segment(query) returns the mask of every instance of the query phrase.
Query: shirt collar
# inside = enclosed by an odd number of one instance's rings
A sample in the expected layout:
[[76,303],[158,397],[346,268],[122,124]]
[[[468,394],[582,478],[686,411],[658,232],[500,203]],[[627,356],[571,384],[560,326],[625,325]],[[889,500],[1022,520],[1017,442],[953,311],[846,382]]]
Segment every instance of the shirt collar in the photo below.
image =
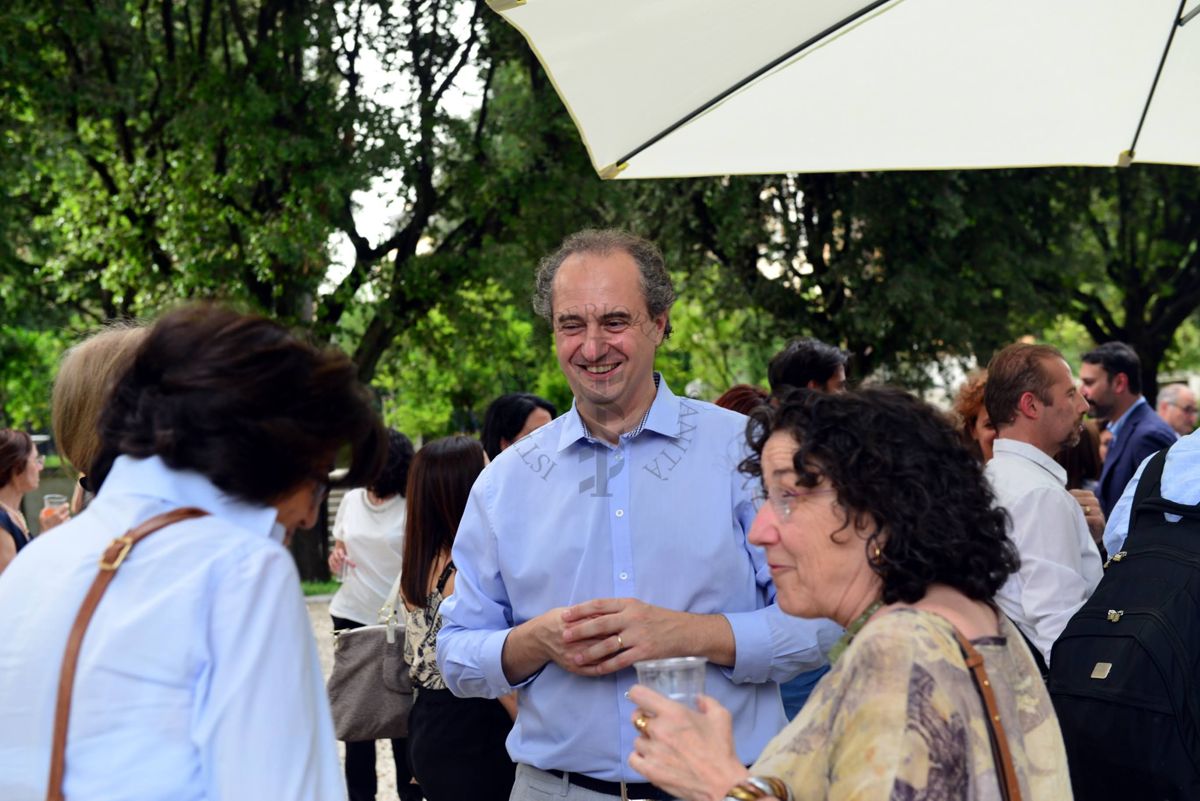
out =
[[[645,430],[651,430],[672,438],[677,438],[680,433],[679,413],[680,401],[671,391],[660,373],[656,371],[653,375],[656,388],[655,398],[645,414],[634,428],[620,435],[621,439],[628,440],[635,438]],[[571,409],[566,416],[557,447],[560,452],[581,439],[596,443],[600,442],[590,431],[578,411],[576,402],[573,401]]]
[[1114,439],[1118,436],[1120,428],[1123,426],[1129,417],[1140,405],[1149,405],[1144,396],[1139,396],[1138,400],[1133,403],[1130,408],[1115,421],[1110,421],[1107,426],[1108,430],[1112,432]]
[[1023,458],[1033,462],[1053,476],[1059,483],[1065,487],[1067,482],[1067,472],[1061,465],[1043,451],[1027,442],[1005,438],[997,438],[993,444],[994,457],[1003,454],[1008,454],[1018,458]]
[[277,510],[273,507],[240,500],[220,490],[206,477],[195,471],[171,469],[158,455],[138,460],[129,456],[120,456],[115,461],[98,494],[97,499],[127,496],[145,497],[166,500],[178,507],[190,506],[199,508],[240,528],[282,541],[284,529],[277,521]]

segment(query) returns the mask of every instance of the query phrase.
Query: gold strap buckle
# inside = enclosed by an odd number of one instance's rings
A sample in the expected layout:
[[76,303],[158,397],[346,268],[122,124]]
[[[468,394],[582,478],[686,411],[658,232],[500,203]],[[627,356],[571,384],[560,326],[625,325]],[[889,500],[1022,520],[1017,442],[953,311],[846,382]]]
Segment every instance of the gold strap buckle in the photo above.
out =
[[[127,535],[124,536],[114,539],[99,561],[99,568],[103,571],[116,571],[123,562],[129,553],[135,541]],[[110,562],[106,557],[108,552],[113,546],[120,543],[120,549]]]

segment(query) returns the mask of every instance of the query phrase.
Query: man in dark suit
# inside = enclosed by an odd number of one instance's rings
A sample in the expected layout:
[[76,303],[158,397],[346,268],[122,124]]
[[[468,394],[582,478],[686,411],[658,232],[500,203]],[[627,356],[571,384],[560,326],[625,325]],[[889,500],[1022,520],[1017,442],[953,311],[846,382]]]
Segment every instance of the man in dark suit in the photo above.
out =
[[1176,441],[1177,435],[1155,412],[1142,395],[1140,358],[1130,346],[1119,342],[1108,342],[1083,355],[1080,371],[1081,391],[1091,407],[1093,416],[1108,420],[1107,429],[1113,437],[1105,459],[1097,492],[1105,517],[1109,516],[1139,464],[1147,457]]

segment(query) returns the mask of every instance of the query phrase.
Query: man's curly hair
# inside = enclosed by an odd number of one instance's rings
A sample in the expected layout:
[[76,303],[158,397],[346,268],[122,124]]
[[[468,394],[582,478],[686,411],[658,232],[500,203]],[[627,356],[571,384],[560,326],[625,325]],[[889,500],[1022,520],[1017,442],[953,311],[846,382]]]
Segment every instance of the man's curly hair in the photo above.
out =
[[844,526],[833,538],[856,522],[868,531],[863,547],[869,564],[882,581],[884,603],[915,603],[934,582],[951,586],[974,600],[989,602],[1011,574],[1019,568],[1019,557],[1007,534],[1007,514],[994,506],[994,497],[979,461],[970,454],[951,425],[933,407],[897,388],[878,387],[837,394],[798,390],[788,394],[777,408],[761,407],[752,413],[746,434],[753,454],[740,465],[745,474],[762,479],[761,453],[768,438],[775,432],[787,432],[799,443],[794,458],[798,486],[812,488],[825,479],[832,485],[844,515]]

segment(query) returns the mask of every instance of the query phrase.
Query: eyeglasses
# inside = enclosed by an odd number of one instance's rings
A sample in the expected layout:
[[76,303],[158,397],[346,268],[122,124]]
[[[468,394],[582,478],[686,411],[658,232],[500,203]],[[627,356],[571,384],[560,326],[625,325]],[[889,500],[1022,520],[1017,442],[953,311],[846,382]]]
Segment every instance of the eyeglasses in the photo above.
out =
[[1170,405],[1174,406],[1182,411],[1188,415],[1193,415],[1197,414],[1198,408],[1194,405],[1182,406],[1178,404],[1173,402],[1169,402],[1169,406]]
[[780,520],[787,520],[797,507],[813,496],[837,492],[834,488],[830,487],[811,489],[804,489],[792,487],[785,488],[781,487],[771,491],[759,492],[758,497],[771,505]]

